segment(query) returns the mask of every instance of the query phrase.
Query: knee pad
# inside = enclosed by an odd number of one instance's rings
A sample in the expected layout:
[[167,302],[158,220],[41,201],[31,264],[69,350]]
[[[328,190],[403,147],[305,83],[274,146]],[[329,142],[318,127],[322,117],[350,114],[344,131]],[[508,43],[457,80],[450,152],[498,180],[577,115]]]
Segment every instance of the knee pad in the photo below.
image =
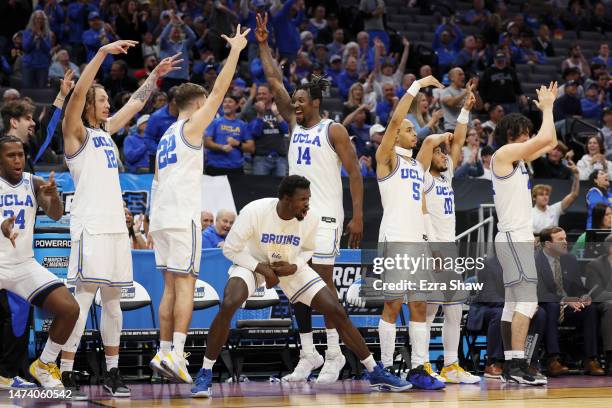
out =
[[535,313],[539,305],[535,302],[516,302],[516,304],[515,311],[531,319]]
[[82,287],[78,287],[75,293],[75,298],[79,306],[79,315],[71,334],[66,343],[62,346],[62,350],[68,352],[76,352],[80,343],[80,340],[86,325],[89,310],[94,299],[97,288],[91,287],[85,285]]
[[501,320],[502,321],[508,322],[512,322],[512,318],[516,307],[516,302],[506,302],[502,311]]
[[105,296],[102,290],[102,312],[100,330],[103,343],[106,346],[118,346],[119,344],[122,326],[122,312],[120,306],[120,290],[110,296]]

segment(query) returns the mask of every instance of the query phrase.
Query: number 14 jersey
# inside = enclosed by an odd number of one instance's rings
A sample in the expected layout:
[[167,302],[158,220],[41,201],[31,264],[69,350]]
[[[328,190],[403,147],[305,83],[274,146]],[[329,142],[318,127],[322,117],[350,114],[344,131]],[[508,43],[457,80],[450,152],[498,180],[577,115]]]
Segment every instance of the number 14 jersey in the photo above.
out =
[[150,232],[165,229],[190,229],[193,222],[200,225],[200,214],[202,210],[203,156],[202,144],[196,146],[189,144],[182,131],[187,120],[179,120],[169,127],[160,140],[156,153],[157,175],[158,184],[154,199],[151,205],[151,215]]

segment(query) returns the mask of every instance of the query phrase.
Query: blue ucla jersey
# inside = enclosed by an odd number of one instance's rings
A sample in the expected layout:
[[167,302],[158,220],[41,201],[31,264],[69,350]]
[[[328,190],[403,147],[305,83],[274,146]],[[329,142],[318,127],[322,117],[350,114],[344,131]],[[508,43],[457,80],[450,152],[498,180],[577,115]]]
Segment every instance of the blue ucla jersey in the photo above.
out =
[[69,170],[75,185],[75,192],[71,205],[66,210],[70,212],[70,227],[72,238],[78,241],[84,229],[90,234],[127,233],[123,201],[118,172],[118,158],[114,143],[109,133],[102,129],[86,128],[86,137],[82,145],[73,156],[65,155]]
[[517,238],[526,241],[533,241],[532,203],[531,194],[531,183],[529,173],[524,162],[520,160],[514,167],[511,173],[507,175],[501,175],[496,174],[494,165],[496,156],[494,154],[491,159],[491,163],[493,195],[498,221],[498,230],[501,232],[515,232]]
[[324,119],[316,125],[310,128],[305,128],[299,125],[295,125],[290,138],[290,144],[288,152],[289,175],[299,175],[307,178],[311,183],[310,187],[312,196],[310,200],[310,208],[317,212],[322,218],[337,225],[342,225],[344,217],[343,204],[343,193],[341,175],[341,162],[329,139],[329,128],[334,122],[328,119]]
[[388,176],[378,180],[379,187],[383,209],[383,215],[379,232],[379,242],[423,242],[426,235],[422,209],[422,199],[424,192],[424,171],[421,164],[413,158],[407,158],[397,155],[397,166]]
[[157,166],[157,177],[158,185],[154,200],[151,205],[150,224],[150,232],[164,229],[190,229],[192,224],[200,226],[200,216],[202,209],[203,155],[202,143],[195,147],[187,141],[183,133],[183,127],[187,120],[179,120],[169,127],[159,142],[156,156]]
[[0,177],[0,220],[15,216],[14,230],[18,233],[16,240],[16,247],[14,248],[9,240],[3,236],[0,236],[0,264],[7,265],[15,265],[33,258],[33,233],[37,209],[37,203],[34,188],[33,175],[24,172],[21,181],[15,185],[10,184],[9,182]]
[[[230,119],[221,117],[214,120],[208,127],[205,133],[206,137],[211,137],[215,143],[222,145],[228,144],[228,138],[231,137],[241,142],[252,140],[247,128],[247,124],[243,121],[238,119]],[[224,168],[242,168],[244,160],[242,152],[239,147],[233,147],[233,149],[228,153],[211,150],[207,152],[207,164],[215,167]]]
[[447,166],[447,170],[435,178],[430,172],[425,172],[425,184],[426,204],[427,210],[430,215],[435,236],[427,238],[431,241],[448,242],[454,242],[455,238],[455,230],[456,226],[454,192],[452,186],[452,180],[454,172],[453,168],[454,164],[448,154],[446,157]]

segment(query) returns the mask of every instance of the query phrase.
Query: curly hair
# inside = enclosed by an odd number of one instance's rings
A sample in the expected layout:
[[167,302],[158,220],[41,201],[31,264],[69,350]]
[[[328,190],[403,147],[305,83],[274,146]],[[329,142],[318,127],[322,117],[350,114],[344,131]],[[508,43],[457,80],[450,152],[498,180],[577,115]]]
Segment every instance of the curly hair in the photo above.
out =
[[521,114],[517,113],[510,113],[502,118],[495,128],[494,134],[494,138],[497,148],[499,148],[507,143],[516,139],[522,134],[527,132],[531,133],[533,126],[532,122],[528,118]]

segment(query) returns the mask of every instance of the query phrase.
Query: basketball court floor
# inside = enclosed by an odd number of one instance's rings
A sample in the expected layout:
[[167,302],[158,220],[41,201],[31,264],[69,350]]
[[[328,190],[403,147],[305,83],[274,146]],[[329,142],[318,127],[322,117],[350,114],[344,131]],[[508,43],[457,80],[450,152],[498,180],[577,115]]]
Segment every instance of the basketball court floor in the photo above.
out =
[[215,397],[211,399],[190,399],[189,394],[190,385],[182,384],[131,384],[132,399],[109,399],[100,387],[82,387],[91,396],[88,401],[67,403],[60,400],[11,399],[7,391],[0,393],[0,407],[25,406],[58,407],[62,406],[127,407],[265,407],[333,408],[338,407],[388,407],[411,406],[422,408],[481,408],[538,408],[543,407],[612,408],[612,377],[569,376],[550,380],[547,387],[533,387],[504,384],[497,380],[485,379],[478,385],[449,385],[443,391],[412,391],[404,393],[371,392],[367,382],[346,380],[330,385],[320,385],[313,383],[289,384],[262,382],[253,382],[234,384],[213,384]]

